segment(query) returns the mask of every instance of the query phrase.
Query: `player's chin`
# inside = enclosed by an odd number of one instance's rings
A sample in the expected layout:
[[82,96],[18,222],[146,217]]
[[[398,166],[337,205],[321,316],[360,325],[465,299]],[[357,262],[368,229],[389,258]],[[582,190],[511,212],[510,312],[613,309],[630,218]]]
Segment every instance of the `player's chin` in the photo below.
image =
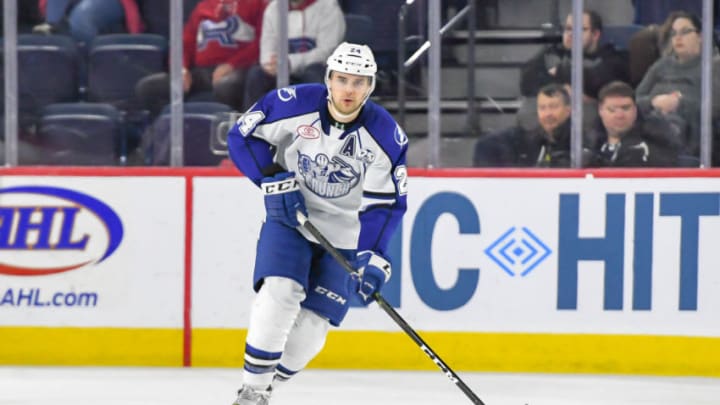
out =
[[350,104],[343,104],[341,111],[344,114],[350,114],[354,112],[358,109],[358,105],[354,103]]

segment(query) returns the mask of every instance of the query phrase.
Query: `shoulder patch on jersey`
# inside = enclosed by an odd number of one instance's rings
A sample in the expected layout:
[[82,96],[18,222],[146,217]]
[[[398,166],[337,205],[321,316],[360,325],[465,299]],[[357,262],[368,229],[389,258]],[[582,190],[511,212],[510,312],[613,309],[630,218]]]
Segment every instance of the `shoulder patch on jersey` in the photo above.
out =
[[292,100],[293,99],[297,99],[297,93],[295,87],[290,86],[292,87],[287,87],[281,88],[277,90],[277,95],[280,100],[284,102],[288,102]]
[[289,118],[317,112],[318,106],[325,102],[325,86],[318,83],[309,83],[290,86],[270,91],[265,95],[260,103],[263,110],[266,116],[264,123],[272,123]]
[[400,146],[405,146],[408,142],[408,137],[399,125],[400,124],[396,124],[396,125],[394,133],[394,139],[396,143]]

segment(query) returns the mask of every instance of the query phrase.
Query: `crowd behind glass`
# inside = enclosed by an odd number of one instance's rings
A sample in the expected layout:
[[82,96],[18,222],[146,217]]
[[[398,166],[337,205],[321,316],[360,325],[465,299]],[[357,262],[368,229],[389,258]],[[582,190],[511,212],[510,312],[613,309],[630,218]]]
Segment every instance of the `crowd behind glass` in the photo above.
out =
[[[554,27],[559,41],[547,44],[523,64],[518,85],[520,97],[514,125],[483,131],[472,139],[472,167],[572,167],[572,104],[582,103],[581,167],[701,167],[704,150],[719,142],[703,142],[703,119],[710,121],[710,140],[716,136],[713,124],[720,118],[720,102],[715,102],[720,86],[717,51],[714,36],[703,38],[703,25],[709,24],[715,32],[713,18],[702,18],[703,1],[632,2],[635,18],[620,44],[605,39],[608,24],[598,12],[585,8],[581,22],[583,83],[581,93],[572,93],[573,12],[560,16]],[[6,104],[17,102],[17,163],[21,165],[170,165],[171,139],[170,11],[171,2],[156,0],[23,0],[17,2],[17,98],[4,95],[5,118],[14,116]],[[281,56],[277,51],[279,14],[287,17],[289,83],[324,82],[325,60],[336,45],[358,32],[348,15],[367,16],[377,33],[387,33],[405,1],[287,0],[288,12],[278,13],[278,0],[183,0],[181,92],[185,108],[183,147],[184,165],[223,165],[222,134],[228,123],[268,91],[275,89]],[[397,59],[377,51],[380,68],[386,70],[372,99],[381,104],[393,100]],[[703,49],[710,49],[711,81],[702,83]],[[720,151],[709,150],[713,166],[720,166]],[[465,5],[463,1],[448,1],[442,12]],[[703,101],[710,97],[710,110],[703,114]],[[475,4],[480,15],[486,2],[479,0]],[[421,134],[410,133],[411,144]],[[573,100],[573,94],[582,94],[582,100]]]

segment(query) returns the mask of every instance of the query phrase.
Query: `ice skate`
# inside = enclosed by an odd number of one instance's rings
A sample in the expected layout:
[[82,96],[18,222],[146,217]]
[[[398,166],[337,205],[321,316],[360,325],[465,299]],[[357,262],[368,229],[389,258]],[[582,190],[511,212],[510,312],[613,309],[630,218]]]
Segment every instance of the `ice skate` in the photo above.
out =
[[271,392],[272,388],[269,387],[267,390],[256,390],[255,388],[248,386],[243,386],[238,392],[238,397],[232,405],[268,405]]

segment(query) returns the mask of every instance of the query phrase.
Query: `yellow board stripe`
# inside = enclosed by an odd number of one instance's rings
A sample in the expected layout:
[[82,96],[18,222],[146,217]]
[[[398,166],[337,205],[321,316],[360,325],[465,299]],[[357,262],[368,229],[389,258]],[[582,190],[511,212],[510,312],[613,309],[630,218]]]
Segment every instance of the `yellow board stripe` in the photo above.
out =
[[[683,375],[720,377],[720,338],[667,336],[622,335],[485,333],[419,332],[425,340],[442,359],[456,371],[595,373],[658,375]],[[29,328],[1,327],[0,332],[0,364],[37,365],[103,365],[182,366],[182,329],[66,328]],[[438,369],[410,338],[402,332],[367,332],[332,330],[322,353],[310,364],[310,368],[432,370]],[[242,367],[246,331],[238,329],[194,329],[192,336],[192,365],[197,366],[220,367]]]
[[[450,367],[457,371],[596,373],[667,375],[720,376],[720,338],[630,335],[547,334],[420,332],[423,339]],[[437,368],[412,340],[402,332],[362,332],[335,330],[330,333],[324,349],[309,366],[316,368],[433,370]],[[242,367],[245,330],[197,329],[193,331],[193,365]]]
[[26,327],[0,327],[0,364],[7,365],[96,365],[129,366],[133,365],[154,366],[182,366],[183,354],[183,329],[79,328]]

